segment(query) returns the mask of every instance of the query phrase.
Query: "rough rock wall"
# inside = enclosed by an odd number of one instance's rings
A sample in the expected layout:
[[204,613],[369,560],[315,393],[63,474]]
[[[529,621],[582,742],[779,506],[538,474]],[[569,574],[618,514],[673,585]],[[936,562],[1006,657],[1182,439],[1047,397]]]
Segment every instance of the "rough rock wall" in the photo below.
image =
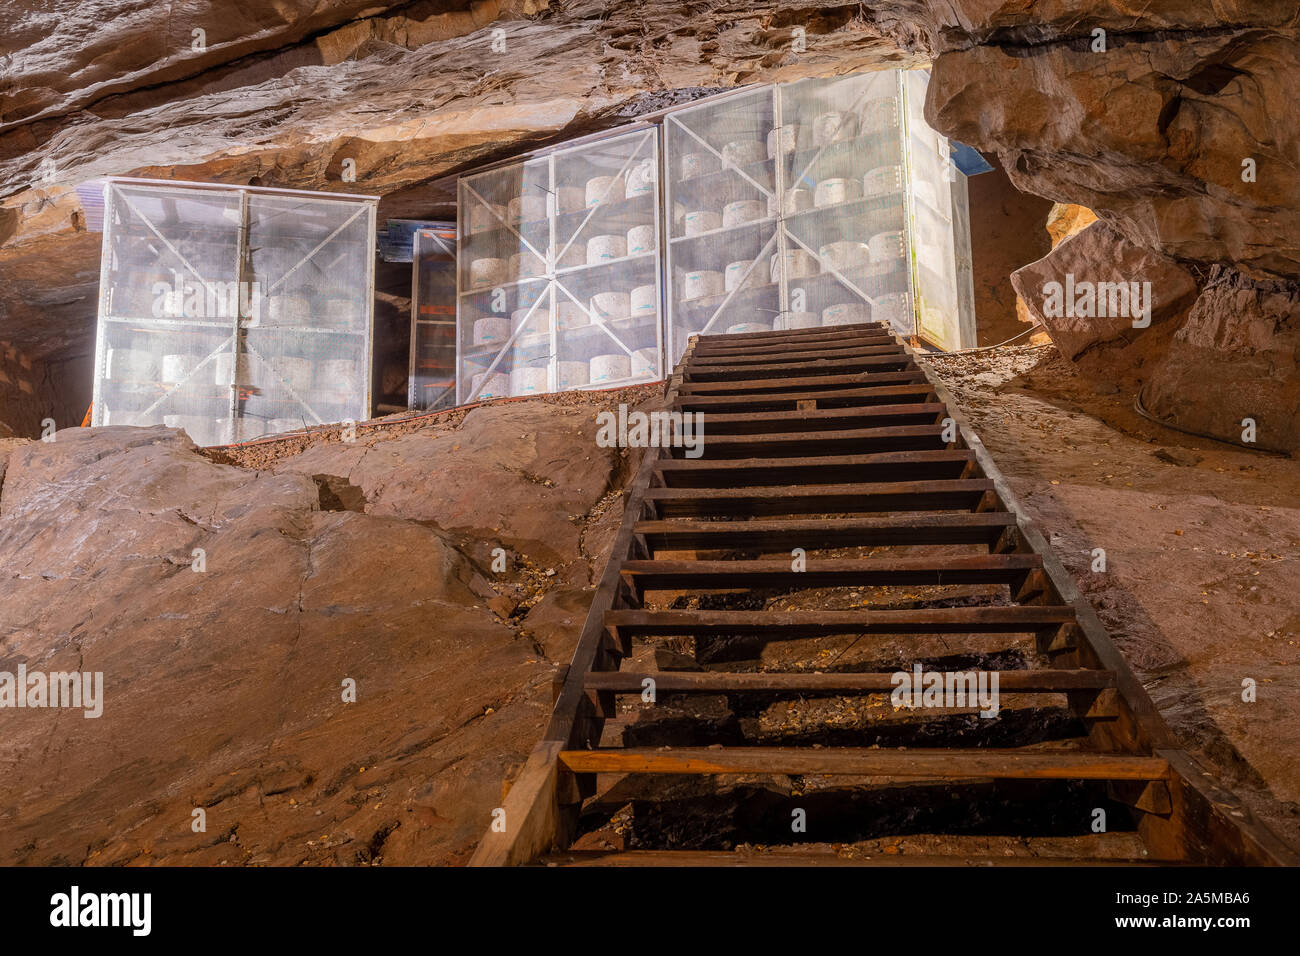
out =
[[[550,712],[553,669],[570,658],[598,573],[623,513],[617,497],[632,461],[595,443],[594,411],[606,402],[646,397],[646,389],[578,399],[502,403],[455,414],[409,430],[365,429],[355,443],[321,442],[297,456],[277,459],[271,443],[243,451],[264,456],[259,468],[213,463],[176,429],[117,427],[60,431],[52,442],[0,443],[0,672],[102,672],[102,716],[87,719],[79,709],[7,709],[0,747],[0,862],[7,864],[247,863],[438,864],[464,861],[499,802],[501,781],[527,756]],[[193,829],[194,810],[204,810],[206,830]],[[492,566],[497,547],[505,550],[505,570]],[[348,679],[355,681],[355,702],[343,700]]]
[[[85,234],[73,185],[109,173],[373,192],[385,196],[384,214],[422,214],[434,199],[425,185],[442,175],[532,144],[618,122],[688,91],[933,59],[927,118],[944,133],[998,155],[1016,187],[1048,198],[1086,205],[1132,246],[1169,259],[1201,278],[1220,265],[1264,281],[1300,279],[1300,126],[1289,84],[1300,68],[1295,0],[1043,0],[891,0],[865,5],[809,0],[789,4],[544,2],[403,3],[303,0],[268,5],[228,0],[197,0],[163,20],[148,2],[40,4],[18,0],[0,14],[4,74],[0,84],[0,316],[12,341],[35,356],[86,351],[96,278],[97,236]],[[356,162],[358,182],[340,182],[344,159]]]

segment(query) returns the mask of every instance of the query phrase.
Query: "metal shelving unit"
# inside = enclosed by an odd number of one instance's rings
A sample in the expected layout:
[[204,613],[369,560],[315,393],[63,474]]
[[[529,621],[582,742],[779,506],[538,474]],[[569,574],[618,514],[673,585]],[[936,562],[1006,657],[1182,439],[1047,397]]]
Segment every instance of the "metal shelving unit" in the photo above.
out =
[[[950,349],[974,342],[973,294],[970,290],[969,236],[963,246],[955,234],[964,227],[965,180],[948,159],[947,141],[924,126],[921,112],[927,75],[919,71],[884,71],[747,89],[669,111],[663,117],[666,170],[665,208],[672,211],[666,255],[669,310],[667,345],[669,367],[683,354],[690,334],[793,329],[867,321],[888,321],[899,334],[924,336]],[[965,248],[965,271],[956,259]]]
[[662,312],[659,273],[660,221],[658,197],[659,157],[656,127],[641,126],[543,151],[460,178],[458,188],[457,401],[463,403],[493,397],[656,381],[662,377]]
[[162,181],[110,179],[104,185],[105,210],[92,424],[163,424],[183,428],[198,445],[224,444],[313,424],[363,418],[369,416],[376,199],[372,197]]
[[456,225],[449,222],[418,227],[412,235],[412,308],[408,404],[412,409],[435,410],[454,406],[456,402],[456,270]]

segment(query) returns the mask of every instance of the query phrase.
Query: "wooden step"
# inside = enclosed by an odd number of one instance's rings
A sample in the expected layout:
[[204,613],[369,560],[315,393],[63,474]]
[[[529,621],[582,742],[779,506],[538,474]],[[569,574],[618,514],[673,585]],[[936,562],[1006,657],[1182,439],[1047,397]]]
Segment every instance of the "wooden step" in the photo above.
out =
[[[650,672],[609,671],[586,673],[583,685],[587,690],[639,695],[651,680],[657,693],[715,694],[736,693],[824,695],[855,695],[892,692],[898,685],[893,672],[861,673],[770,673],[658,671]],[[1115,671],[1095,669],[1042,669],[1038,670],[1006,670],[969,673],[986,675],[989,682],[996,673],[998,693],[1058,693],[1103,689],[1115,687]]]
[[[821,432],[806,431],[760,435],[715,435],[709,431],[707,420],[697,434],[702,434],[701,445],[706,458],[693,460],[713,460],[757,457],[830,455],[862,452],[943,450],[949,446],[944,440],[944,426],[934,424],[895,425]],[[685,447],[670,449],[671,457],[685,458]]]
[[1169,777],[1169,765],[1163,758],[1106,753],[1022,751],[1001,749],[962,749],[916,748],[901,750],[838,747],[830,748],[734,747],[725,748],[618,748],[561,751],[558,759],[572,773],[739,774],[841,775],[952,780],[983,779],[1159,780]]
[[803,346],[813,343],[824,343],[867,338],[881,338],[897,341],[892,332],[879,323],[864,323],[804,330],[780,330],[745,333],[730,333],[699,337],[691,354],[706,354],[715,350],[793,344]]
[[925,608],[831,611],[728,611],[674,610],[652,611],[624,609],[606,611],[602,623],[626,637],[750,635],[781,639],[847,634],[1014,634],[1056,629],[1075,620],[1075,610],[1067,605],[1010,605],[949,608]]
[[906,399],[924,401],[934,398],[934,390],[924,378],[924,372],[882,373],[874,378],[874,383],[858,388],[820,389],[806,389],[794,392],[746,393],[727,395],[679,395],[669,406],[675,410],[711,412],[716,411],[754,412],[792,410],[801,402],[816,402],[818,408],[868,407],[893,403]]
[[[655,470],[667,487],[724,488],[789,485],[839,484],[861,482],[959,478],[975,461],[974,452],[966,449],[938,449],[931,450],[894,451],[855,455],[822,455],[815,457],[742,458],[718,460],[711,457],[697,458],[664,458],[655,462]],[[706,437],[705,452],[710,453],[713,448]]]
[[1006,530],[1017,525],[1014,516],[1007,512],[940,514],[916,512],[842,519],[761,519],[741,521],[642,520],[634,524],[633,533],[643,536],[652,551],[667,550],[759,549],[784,550],[802,546],[806,551],[839,547],[901,545],[995,544]]
[[736,365],[688,365],[684,370],[682,379],[685,384],[709,382],[738,382],[773,379],[791,379],[857,373],[868,373],[886,370],[901,370],[909,366],[912,360],[908,354],[899,349],[887,354],[840,359],[822,359],[797,362],[782,361],[772,364]]
[[913,370],[907,367],[907,362],[890,362],[891,368],[878,372],[855,372],[840,374],[820,374],[804,376],[788,375],[784,377],[731,379],[726,381],[683,381],[678,390],[679,396],[688,396],[726,394],[761,394],[767,392],[783,392],[805,390],[816,387],[827,388],[841,387],[847,388],[878,384],[893,384],[898,381],[891,376],[912,374]]
[[649,488],[644,495],[644,500],[655,507],[659,517],[715,516],[719,517],[764,516],[803,514],[846,514],[914,510],[973,510],[986,492],[995,490],[991,479],[966,479],[855,484],[740,488],[727,490],[676,488]]
[[739,350],[734,353],[695,354],[686,368],[694,370],[723,365],[769,364],[775,361],[808,362],[829,359],[848,359],[871,355],[900,354],[903,350],[899,344],[885,340],[878,344],[870,343],[866,344],[854,343],[838,347],[826,347],[798,350],[790,346],[773,346],[767,353],[761,353],[751,348]]
[[671,561],[661,560],[625,560],[620,574],[640,592],[647,590],[688,590],[694,592],[719,589],[806,588],[899,585],[925,586],[1018,583],[1031,571],[1042,568],[1042,557],[1034,553],[963,556],[845,559],[806,559],[806,570],[794,571],[790,560]]
[[851,430],[912,424],[935,424],[948,414],[946,405],[939,402],[911,402],[853,408],[799,409],[782,411],[747,413],[703,412],[706,433],[711,436],[722,435],[785,435],[793,429],[814,434],[823,434],[829,431]]

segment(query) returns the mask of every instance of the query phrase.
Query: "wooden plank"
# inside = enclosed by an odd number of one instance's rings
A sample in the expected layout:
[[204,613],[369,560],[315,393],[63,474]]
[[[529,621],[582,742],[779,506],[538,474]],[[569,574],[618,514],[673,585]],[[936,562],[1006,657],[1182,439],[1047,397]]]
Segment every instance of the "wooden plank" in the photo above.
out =
[[896,339],[891,331],[876,323],[870,323],[802,330],[783,330],[746,333],[728,333],[724,335],[701,336],[697,341],[695,354],[704,355],[729,348],[751,348],[755,346],[818,343],[875,338]]
[[[856,673],[682,672],[657,672],[610,671],[587,673],[583,684],[588,690],[624,694],[641,694],[648,680],[653,682],[656,693],[753,693],[821,695],[891,693],[898,685],[893,672]],[[996,673],[999,693],[1062,693],[1105,689],[1114,686],[1114,672],[1089,669],[1040,669],[1036,670],[1006,670],[968,673],[988,675],[983,678],[989,681]],[[973,696],[968,706],[976,706]]]
[[862,482],[959,478],[974,459],[973,453],[960,449],[933,449],[927,450],[892,451],[857,455],[823,455],[815,457],[746,458],[728,459],[696,458],[664,458],[656,461],[656,471],[668,487],[716,488],[786,485],[836,484]]
[[783,550],[799,547],[809,550],[851,546],[968,544],[994,545],[1008,528],[1015,526],[1015,516],[1005,512],[957,513],[941,514],[917,512],[825,520],[813,519],[757,519],[746,521],[647,520],[636,522],[634,533],[644,538],[652,550],[766,549]]
[[738,350],[733,353],[716,353],[711,356],[696,355],[691,364],[691,369],[701,369],[723,365],[769,364],[775,359],[797,362],[815,361],[825,359],[847,359],[870,355],[901,354],[901,346],[895,341],[883,339],[878,343],[861,344],[856,342],[845,346],[802,349],[796,347],[774,346],[767,354],[757,353],[753,348]]
[[485,821],[486,831],[469,862],[469,866],[512,866],[527,863],[553,846],[558,830],[558,799],[557,780],[560,769],[559,757],[564,745],[557,741],[544,741],[535,747],[503,802],[504,830],[498,830],[492,825],[493,821]]
[[925,778],[949,780],[986,779],[1156,780],[1169,776],[1169,764],[1160,757],[1078,752],[1032,752],[998,749],[964,749],[916,748],[901,750],[865,748],[824,748],[732,747],[728,748],[621,748],[563,751],[559,761],[574,773],[734,774],[850,775],[855,776]]
[[660,560],[623,561],[621,573],[640,593],[645,590],[690,590],[694,592],[717,589],[800,588],[888,585],[956,585],[1005,583],[1017,581],[1031,570],[1041,567],[1041,557],[1035,554],[1007,554],[970,556],[849,559],[807,559],[806,570],[793,570],[791,560],[670,561]]
[[[707,419],[701,431],[703,447],[709,459],[826,453],[831,454],[878,449],[901,450],[938,450],[947,447],[941,426],[937,424],[900,425],[822,432],[797,432],[762,435],[715,435],[708,430]],[[670,449],[671,455],[684,457],[684,449]]]
[[[946,406],[937,402],[912,402],[853,408],[807,409],[754,413],[705,412],[705,428],[710,437],[725,435],[785,434],[791,428],[806,426],[800,430],[818,433],[839,430],[851,430],[878,427],[884,421],[903,419],[915,424],[933,424],[946,414]],[[893,421],[894,426],[902,423]]]
[[879,610],[818,611],[750,611],[646,610],[616,609],[606,612],[604,622],[629,636],[726,635],[760,635],[781,638],[851,633],[906,634],[994,634],[1025,633],[1042,628],[1054,628],[1074,620],[1072,607],[1042,605],[1025,607],[1005,605],[950,608],[918,608]]
[[650,488],[645,493],[645,500],[653,503],[662,517],[695,516],[767,516],[787,514],[854,514],[921,509],[936,510],[972,510],[985,492],[992,489],[992,482],[982,479],[960,479],[945,481],[915,481],[771,488],[767,487],[741,488],[726,491],[680,488]]
[[684,371],[684,382],[687,386],[703,382],[739,381],[777,379],[791,379],[859,372],[867,373],[884,369],[904,369],[912,364],[912,358],[899,349],[888,354],[863,356],[843,359],[822,359],[798,362],[783,361],[771,364],[702,366],[693,364]]
[[711,395],[681,396],[668,407],[686,411],[718,411],[730,409],[752,412],[793,409],[798,402],[816,401],[819,408],[838,407],[867,407],[894,402],[904,397],[924,400],[933,394],[933,387],[924,379],[924,374],[918,370],[898,373],[881,373],[872,384],[860,388],[842,389],[812,389],[788,393],[754,393],[731,395]]
[[895,379],[886,376],[905,374],[911,371],[906,366],[911,360],[891,364],[901,366],[897,369],[878,372],[853,372],[838,374],[741,379],[722,381],[683,382],[678,394],[685,396],[724,394],[757,394],[761,393],[805,390],[815,387],[856,387],[879,383],[894,383]]

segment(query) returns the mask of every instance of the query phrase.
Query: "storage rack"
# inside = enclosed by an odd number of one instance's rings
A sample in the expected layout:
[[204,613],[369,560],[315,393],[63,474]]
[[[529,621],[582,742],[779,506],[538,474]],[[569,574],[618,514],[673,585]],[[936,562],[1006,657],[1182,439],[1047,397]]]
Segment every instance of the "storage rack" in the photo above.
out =
[[414,409],[435,410],[456,405],[457,362],[456,357],[456,227],[454,222],[418,226],[412,234],[412,309],[408,406]]
[[662,313],[660,278],[659,150],[656,127],[643,125],[546,150],[461,177],[458,184],[457,269],[457,333],[458,402],[561,390],[612,387],[661,379]]
[[368,418],[370,409],[376,197],[207,184],[113,178],[104,182],[105,211],[92,418],[92,424],[164,424],[183,428],[198,445],[224,444],[313,424]]

